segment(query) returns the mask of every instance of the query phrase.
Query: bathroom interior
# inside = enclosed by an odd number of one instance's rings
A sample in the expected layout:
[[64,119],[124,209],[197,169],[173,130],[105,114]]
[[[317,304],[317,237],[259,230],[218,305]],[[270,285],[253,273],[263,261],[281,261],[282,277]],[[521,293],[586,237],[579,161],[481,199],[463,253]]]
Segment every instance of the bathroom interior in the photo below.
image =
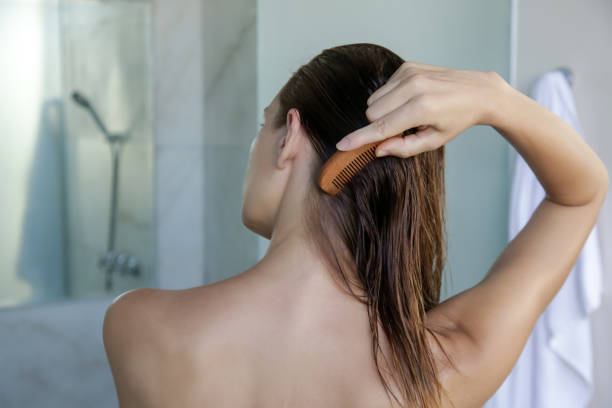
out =
[[[368,42],[384,45],[408,60],[465,69],[498,72],[514,87],[527,94],[540,74],[562,67],[568,68],[585,139],[611,169],[612,87],[612,2],[565,0],[442,1],[354,0],[291,2],[276,0],[1,0],[0,5],[0,131],[3,140],[0,161],[0,407],[117,407],[117,397],[102,340],[102,323],[106,309],[119,294],[135,288],[183,289],[222,280],[246,270],[264,255],[269,241],[251,232],[241,223],[241,193],[251,142],[257,134],[263,110],[294,71],[323,49],[345,43]],[[515,150],[489,126],[475,126],[447,145],[446,171],[449,280],[444,283],[441,301],[479,282],[508,241],[508,219]],[[601,306],[591,315],[593,346],[593,392],[586,408],[612,407],[612,250],[612,203],[605,201],[597,224],[603,271]]]

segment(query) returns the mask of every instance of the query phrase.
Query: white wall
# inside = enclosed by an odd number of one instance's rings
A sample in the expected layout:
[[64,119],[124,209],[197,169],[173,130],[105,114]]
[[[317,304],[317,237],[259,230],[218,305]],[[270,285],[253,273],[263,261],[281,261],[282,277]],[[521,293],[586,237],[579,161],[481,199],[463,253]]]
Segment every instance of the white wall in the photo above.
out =
[[[573,89],[578,117],[583,129],[583,137],[602,159],[612,174],[612,114],[612,81],[610,77],[612,62],[612,3],[608,0],[596,0],[587,2],[576,0],[531,0],[518,2],[517,21],[516,88],[527,95],[533,82],[540,74],[560,66],[568,66],[575,72]],[[612,257],[612,204],[609,194],[600,212],[598,229],[604,268],[604,291],[602,305],[592,316],[593,327],[595,391],[590,408],[612,407],[612,349],[610,341],[612,337]]]

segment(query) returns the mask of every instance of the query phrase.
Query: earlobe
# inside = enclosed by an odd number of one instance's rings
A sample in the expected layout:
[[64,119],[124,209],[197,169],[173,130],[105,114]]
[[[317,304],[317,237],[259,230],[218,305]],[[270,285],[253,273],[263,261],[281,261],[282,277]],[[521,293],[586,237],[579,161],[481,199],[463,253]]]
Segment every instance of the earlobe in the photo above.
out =
[[277,163],[277,167],[281,169],[285,167],[287,161],[291,155],[289,151],[289,147],[287,141],[289,134],[289,128],[286,134],[282,136],[280,141],[279,148]]

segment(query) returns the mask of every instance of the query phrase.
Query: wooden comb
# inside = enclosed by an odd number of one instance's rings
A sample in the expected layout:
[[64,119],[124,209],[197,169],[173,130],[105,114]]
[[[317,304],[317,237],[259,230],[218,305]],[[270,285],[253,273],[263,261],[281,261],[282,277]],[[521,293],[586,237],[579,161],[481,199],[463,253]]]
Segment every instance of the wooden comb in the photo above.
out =
[[[319,175],[318,182],[321,189],[330,195],[336,195],[363,167],[373,160],[377,158],[375,154],[376,147],[386,139],[374,142],[362,146],[356,149],[345,151],[339,150],[334,153],[324,164]],[[418,126],[404,131],[396,136],[404,136],[418,132]]]

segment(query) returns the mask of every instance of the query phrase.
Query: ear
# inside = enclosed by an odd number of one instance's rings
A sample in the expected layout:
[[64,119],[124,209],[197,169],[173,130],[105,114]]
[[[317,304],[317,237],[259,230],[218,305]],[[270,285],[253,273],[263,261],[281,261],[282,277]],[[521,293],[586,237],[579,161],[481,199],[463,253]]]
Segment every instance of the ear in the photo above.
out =
[[286,134],[279,140],[277,166],[279,168],[283,168],[289,164],[298,152],[301,146],[301,122],[298,109],[292,108],[287,112]]

